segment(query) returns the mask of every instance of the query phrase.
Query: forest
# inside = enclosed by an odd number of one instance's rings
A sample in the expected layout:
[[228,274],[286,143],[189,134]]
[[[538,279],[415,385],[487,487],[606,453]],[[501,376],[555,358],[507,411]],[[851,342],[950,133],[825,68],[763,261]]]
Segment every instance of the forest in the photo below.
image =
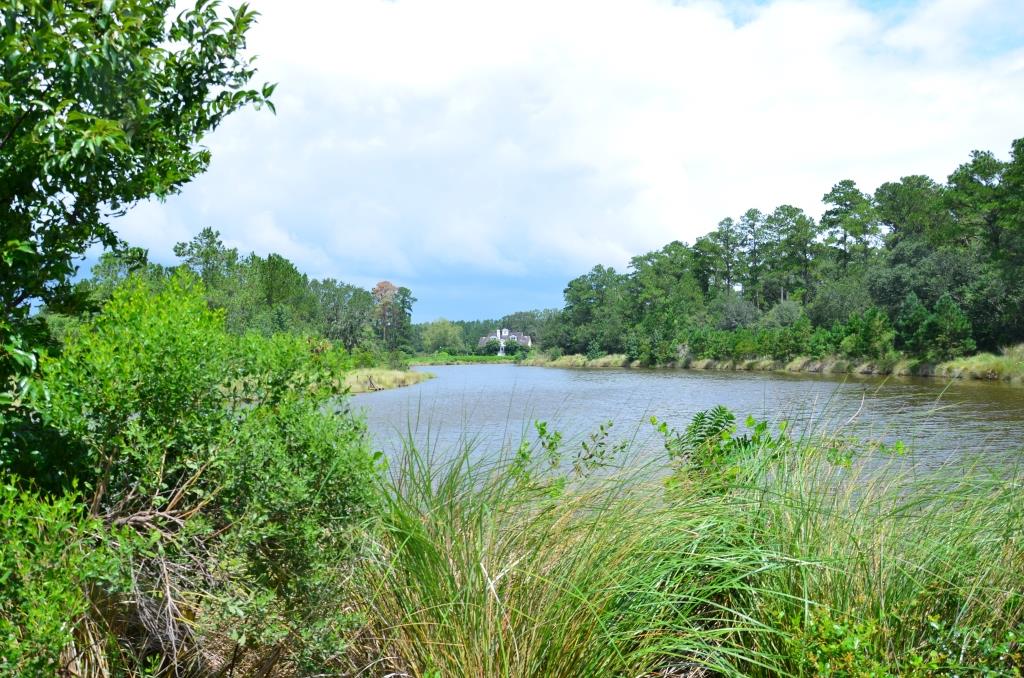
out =
[[[598,357],[616,353],[645,365],[677,364],[694,359],[736,360],[766,358],[786,361],[797,356],[819,358],[830,355],[892,363],[902,357],[936,363],[981,351],[995,351],[1024,341],[1024,139],[1016,140],[1006,161],[989,151],[976,151],[941,184],[923,175],[904,176],[865,193],[853,180],[839,180],[823,198],[822,218],[816,220],[801,208],[783,204],[768,212],[750,208],[737,218],[726,218],[690,245],[676,240],[658,250],[633,257],[624,273],[601,264],[566,284],[563,309],[515,313],[496,321],[449,323],[471,338],[498,324],[530,333],[544,352]],[[457,345],[458,332],[441,333],[442,321],[422,327],[427,352],[445,347],[440,335]]]
[[[154,291],[159,291],[180,270],[187,270],[202,284],[209,308],[222,312],[227,330],[236,335],[254,333],[266,336],[282,333],[318,336],[335,343],[369,365],[391,360],[400,362],[403,354],[411,352],[413,339],[412,310],[415,300],[409,288],[396,286],[385,279],[369,290],[329,278],[311,279],[286,258],[274,252],[262,257],[254,253],[242,256],[236,248],[226,247],[215,230],[205,227],[190,241],[177,243],[173,250],[180,263],[172,267],[149,262],[149,253],[141,248],[128,246],[102,254],[88,276],[72,284],[70,295],[79,302],[75,309],[79,316],[98,311],[117,287],[130,278],[142,280]],[[52,328],[59,328],[73,318],[44,306],[36,317]]]

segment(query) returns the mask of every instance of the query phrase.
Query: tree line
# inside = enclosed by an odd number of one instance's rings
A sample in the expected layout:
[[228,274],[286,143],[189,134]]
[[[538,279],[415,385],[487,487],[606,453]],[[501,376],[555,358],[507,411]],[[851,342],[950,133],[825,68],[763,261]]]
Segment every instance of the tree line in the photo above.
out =
[[[209,308],[223,311],[227,330],[237,336],[252,332],[268,337],[278,333],[310,334],[326,338],[352,352],[361,351],[373,354],[384,352],[410,352],[413,347],[411,312],[415,300],[410,289],[384,280],[369,290],[331,278],[317,279],[302,273],[294,263],[279,254],[271,253],[264,257],[254,253],[242,256],[237,249],[224,245],[217,230],[205,228],[190,241],[177,243],[173,252],[182,262],[176,266],[165,266],[149,261],[147,252],[140,248],[130,247],[104,253],[92,270],[92,276],[76,284],[74,292],[84,308],[96,312],[128,277],[139,277],[154,289],[161,289],[179,268],[188,269],[201,281]],[[51,324],[61,322],[50,317]]]
[[633,257],[625,273],[600,264],[567,284],[563,309],[513,314],[515,329],[528,328],[544,350],[591,355],[621,353],[647,364],[662,364],[688,357],[728,359],[833,355],[880,360],[901,355],[935,362],[980,350],[992,350],[1024,340],[1024,139],[1017,139],[1006,161],[987,151],[976,151],[941,184],[923,175],[906,176],[865,193],[852,179],[839,181],[823,196],[824,212],[819,220],[797,206],[782,205],[768,212],[750,208],[737,218],[724,218],[715,229],[690,245],[677,240],[655,251]]

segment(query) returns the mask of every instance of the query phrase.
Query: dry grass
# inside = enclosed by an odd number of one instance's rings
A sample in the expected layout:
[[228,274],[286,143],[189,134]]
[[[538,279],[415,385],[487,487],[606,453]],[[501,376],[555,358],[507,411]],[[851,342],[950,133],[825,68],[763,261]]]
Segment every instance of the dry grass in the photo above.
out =
[[402,387],[414,385],[434,377],[431,373],[412,371],[393,370],[378,368],[367,368],[354,370],[345,375],[344,383],[351,393],[355,394]]
[[554,358],[542,354],[523,360],[520,364],[526,366],[552,367],[559,368],[627,368],[633,365],[625,354],[612,354],[589,359],[579,354],[566,355]]

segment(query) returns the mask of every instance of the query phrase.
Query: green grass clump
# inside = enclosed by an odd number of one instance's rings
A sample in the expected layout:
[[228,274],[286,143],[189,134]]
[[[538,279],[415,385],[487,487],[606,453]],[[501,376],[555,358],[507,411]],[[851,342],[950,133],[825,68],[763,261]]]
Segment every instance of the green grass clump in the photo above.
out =
[[[757,421],[742,433],[726,410],[714,410],[681,435],[661,426],[670,455],[669,475],[649,466],[627,472],[606,457],[610,449],[592,443],[576,451],[543,428],[537,441],[497,460],[481,461],[470,449],[444,457],[409,443],[382,490],[388,498],[370,552],[354,578],[354,604],[370,621],[348,659],[353,667],[418,676],[703,676],[850,676],[1019,675],[1024,663],[1020,642],[1024,618],[1024,477],[1016,467],[995,474],[980,468],[912,472],[901,457],[880,464],[880,449],[840,438],[812,437],[796,440]],[[571,472],[561,459],[575,453]]]
[[943,376],[978,379],[1014,381],[1024,381],[1024,344],[1003,348],[999,355],[988,353],[982,353],[972,356],[949,361],[938,366],[937,373]]

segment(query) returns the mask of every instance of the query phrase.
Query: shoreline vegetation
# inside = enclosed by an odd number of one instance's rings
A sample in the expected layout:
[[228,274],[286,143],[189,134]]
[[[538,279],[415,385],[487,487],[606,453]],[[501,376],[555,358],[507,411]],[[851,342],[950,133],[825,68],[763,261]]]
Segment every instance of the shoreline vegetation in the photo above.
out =
[[413,356],[408,363],[412,366],[453,365],[488,364],[515,364],[519,359],[515,356],[481,355],[466,354],[451,355],[442,352],[429,355]]
[[688,242],[677,240],[631,258],[624,269],[599,264],[565,284],[561,308],[517,311],[498,319],[450,322],[442,319],[416,326],[421,340],[417,350],[460,352],[497,327],[527,334],[532,347],[555,358],[527,358],[523,364],[551,364],[564,367],[683,366],[692,368],[930,376],[1021,382],[1024,374],[1024,223],[1020,207],[1024,189],[1024,140],[1015,139],[1005,160],[988,151],[975,151],[942,182],[920,175],[904,176],[867,191],[850,179],[841,179],[821,198],[820,219],[796,205],[782,204],[767,212],[758,206],[722,220],[705,234]]
[[358,394],[411,386],[432,379],[436,375],[426,372],[379,368],[359,368],[344,374],[344,384],[350,394]]
[[587,369],[618,368],[641,369],[676,369],[834,374],[854,374],[878,376],[906,376],[1001,381],[1016,384],[1024,384],[1024,344],[1004,349],[1000,354],[982,353],[937,364],[907,358],[887,360],[864,361],[832,356],[823,358],[797,357],[787,361],[766,358],[741,360],[691,359],[654,366],[646,366],[621,353],[590,358],[577,354],[554,357],[544,354],[537,354],[521,360],[519,364],[523,366]]
[[1019,676],[1024,664],[1024,563],[1020,468],[996,475],[980,467],[913,471],[900,456],[902,448],[866,444],[830,434],[792,439],[785,426],[749,420],[741,426],[725,407],[699,413],[682,433],[653,421],[665,437],[669,477],[659,481],[626,461],[629,454],[598,434],[580,451],[539,422],[536,438],[502,454],[478,455],[471,450],[437,450],[409,439],[383,486],[385,500],[372,550],[352,575],[354,602],[370,621],[348,659],[352,672],[373,661],[380,673],[423,676],[869,676],[883,678],[970,675]]

